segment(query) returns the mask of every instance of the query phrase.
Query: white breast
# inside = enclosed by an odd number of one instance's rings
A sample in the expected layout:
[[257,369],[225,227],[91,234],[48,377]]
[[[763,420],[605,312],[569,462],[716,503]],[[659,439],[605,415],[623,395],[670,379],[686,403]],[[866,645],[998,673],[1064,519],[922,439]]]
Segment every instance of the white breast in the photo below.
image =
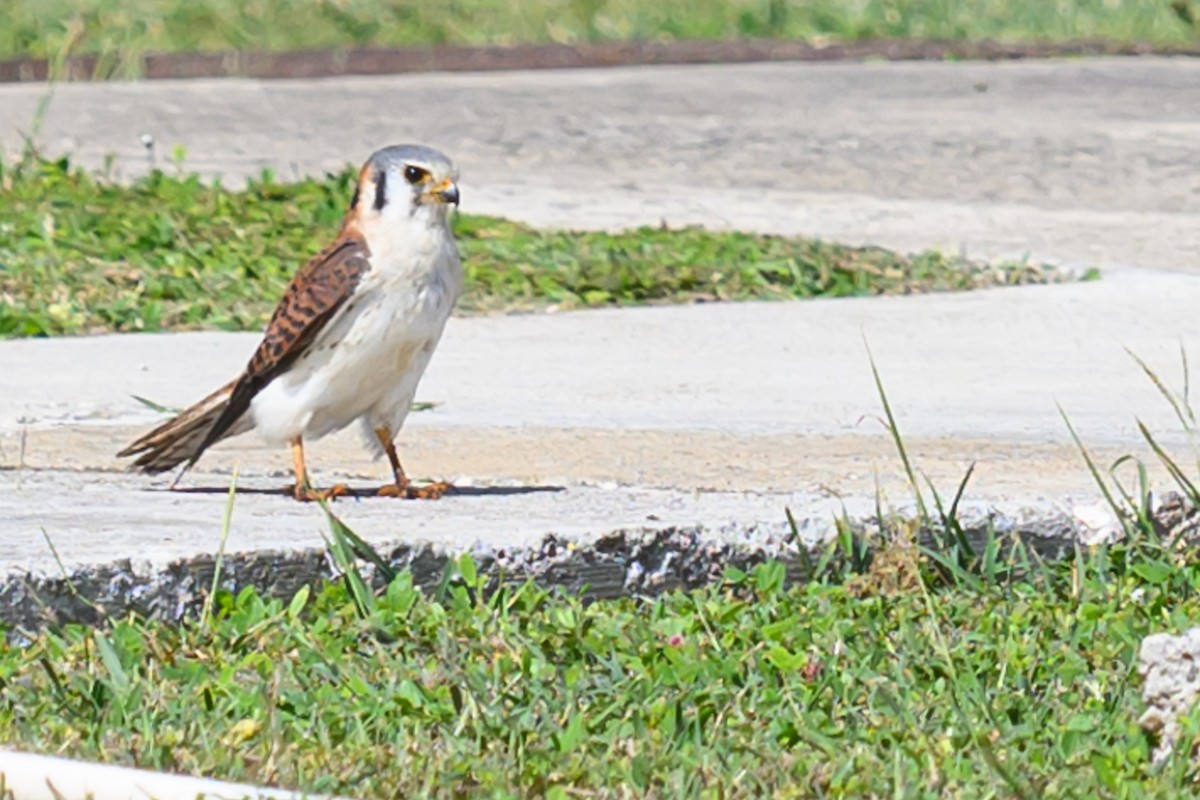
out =
[[292,368],[269,384],[255,397],[251,408],[257,430],[271,443],[284,444],[301,435],[307,441],[334,432],[361,418],[372,428],[387,425],[395,434],[403,423],[420,380],[463,285],[462,266],[446,225],[415,225],[374,236],[365,231],[371,252],[371,269],[365,274],[355,292]]

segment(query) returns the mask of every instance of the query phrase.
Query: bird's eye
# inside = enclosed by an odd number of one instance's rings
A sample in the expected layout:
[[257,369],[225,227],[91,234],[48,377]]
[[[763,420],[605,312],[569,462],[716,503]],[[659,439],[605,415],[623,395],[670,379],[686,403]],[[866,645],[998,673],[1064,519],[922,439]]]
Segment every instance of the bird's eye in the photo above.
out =
[[419,183],[428,176],[428,172],[425,170],[415,166],[410,165],[405,168],[404,174],[407,181],[411,184],[415,184]]

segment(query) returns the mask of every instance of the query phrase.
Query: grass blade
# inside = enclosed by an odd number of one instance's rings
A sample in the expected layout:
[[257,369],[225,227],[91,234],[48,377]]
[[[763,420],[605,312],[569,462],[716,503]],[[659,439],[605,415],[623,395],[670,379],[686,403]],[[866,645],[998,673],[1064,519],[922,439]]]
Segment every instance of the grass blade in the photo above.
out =
[[122,701],[127,697],[131,687],[131,679],[121,663],[120,659],[110,641],[104,633],[97,631],[94,635],[94,641],[101,660],[110,678],[110,684],[115,695]]
[[1134,534],[1126,512],[1117,502],[1087,449],[1069,419],[1061,405],[1056,403],[1059,413],[1066,425],[1072,439],[1079,450],[1094,480],[1106,501],[1118,519],[1127,537],[1132,538]]
[[397,573],[386,560],[381,556],[377,550],[359,536],[329,509],[328,505],[323,502],[322,505],[331,528],[337,531],[350,552],[355,556],[372,564],[379,572],[384,581],[389,583],[396,578]]
[[[1146,473],[1144,465],[1136,461],[1132,456],[1126,455],[1116,460],[1110,468],[1109,472],[1113,485],[1121,496],[1125,504],[1136,516],[1139,528],[1148,535],[1152,536],[1155,530],[1153,522],[1150,517],[1150,507],[1146,486]],[[1135,497],[1121,482],[1118,471],[1125,463],[1136,463],[1139,482],[1139,494]]]
[[1182,404],[1193,426],[1196,424],[1196,418],[1190,403],[1190,376],[1189,365],[1185,347],[1182,341],[1180,343],[1180,353],[1182,369],[1183,385]]
[[329,509],[325,500],[320,502],[330,526],[330,535],[326,539],[331,554],[338,569],[342,573],[357,612],[364,619],[373,615],[377,608],[374,596],[363,577],[355,557],[353,540],[362,541],[335,515]]
[[65,566],[56,547],[46,530],[43,526],[40,531],[62,575],[70,594],[76,599],[94,611],[101,618],[105,616],[104,610],[80,593],[71,575]]
[[1181,342],[1180,347],[1184,386],[1182,398],[1171,391],[1147,363],[1126,346],[1126,351],[1140,367],[1171,407],[1188,437],[1196,464],[1198,473],[1200,473],[1200,449],[1197,445],[1196,432],[1196,419],[1189,400],[1190,390],[1190,376],[1186,351]]
[[978,462],[973,460],[958,487],[950,509],[949,515],[951,519],[955,521],[956,526],[959,525],[958,521],[958,509],[965,492],[967,485],[975,470]]
[[131,396],[137,401],[151,410],[162,413],[171,414],[179,414],[182,409],[163,405],[144,397],[135,394]]
[[223,557],[231,525],[231,520],[236,497],[236,489],[239,473],[239,468],[235,467],[231,479],[223,517],[222,525],[218,549],[215,557],[213,577],[208,595],[205,600],[201,616],[201,628],[207,628],[211,621],[212,609],[219,586],[223,563]]
[[868,342],[864,334],[864,345],[867,351],[868,358],[875,385],[881,401],[885,415],[888,430],[896,447],[903,467],[914,495],[918,510],[923,523],[928,524],[929,514],[914,470],[907,453],[875,361]]
[[1155,454],[1167,469],[1180,488],[1194,505],[1200,506],[1200,494],[1195,486],[1173,460],[1157,442],[1143,421],[1137,420],[1139,430],[1150,446]]
[[1177,417],[1185,429],[1191,428],[1189,417],[1185,412],[1182,404],[1173,391],[1169,389],[1153,369],[1133,351],[1126,347],[1126,352],[1139,366],[1171,406]]
[[806,545],[801,541],[796,521],[789,507],[785,507],[785,514],[789,526],[790,532],[789,538],[791,543],[796,544],[798,556],[802,567],[806,573],[807,579],[811,581],[816,579],[816,574],[814,571],[814,565],[808,552]]

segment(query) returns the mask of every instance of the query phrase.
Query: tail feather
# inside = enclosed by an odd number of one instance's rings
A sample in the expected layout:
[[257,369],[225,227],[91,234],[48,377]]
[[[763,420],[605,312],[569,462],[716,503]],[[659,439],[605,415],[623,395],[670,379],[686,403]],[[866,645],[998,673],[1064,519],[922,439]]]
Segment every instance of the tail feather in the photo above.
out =
[[[148,473],[158,473],[169,471],[185,461],[190,467],[207,447],[205,441],[210,430],[226,409],[236,381],[233,381],[136,440],[116,455],[123,458],[137,456],[131,468]],[[249,414],[244,415],[219,438],[223,439],[249,430],[251,423]]]

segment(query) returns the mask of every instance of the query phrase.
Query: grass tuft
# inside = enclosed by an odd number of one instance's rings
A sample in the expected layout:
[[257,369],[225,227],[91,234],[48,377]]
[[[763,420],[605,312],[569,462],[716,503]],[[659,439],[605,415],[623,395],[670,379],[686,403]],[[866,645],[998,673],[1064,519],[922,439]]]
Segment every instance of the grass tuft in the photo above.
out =
[[[68,161],[28,158],[0,170],[6,201],[0,205],[0,337],[192,329],[261,330],[285,286],[304,260],[324,247],[340,225],[355,177],[350,169],[324,178],[282,184],[268,173],[238,191],[204,183],[195,175],[156,173],[124,186],[73,167]],[[1070,280],[1072,276],[1033,264],[988,265],[931,251],[905,256],[879,248],[854,248],[801,238],[649,227],[617,233],[542,231],[491,216],[458,215],[453,222],[467,272],[467,288],[459,310],[470,313],[604,307],[617,305],[855,296],[955,290]]]

